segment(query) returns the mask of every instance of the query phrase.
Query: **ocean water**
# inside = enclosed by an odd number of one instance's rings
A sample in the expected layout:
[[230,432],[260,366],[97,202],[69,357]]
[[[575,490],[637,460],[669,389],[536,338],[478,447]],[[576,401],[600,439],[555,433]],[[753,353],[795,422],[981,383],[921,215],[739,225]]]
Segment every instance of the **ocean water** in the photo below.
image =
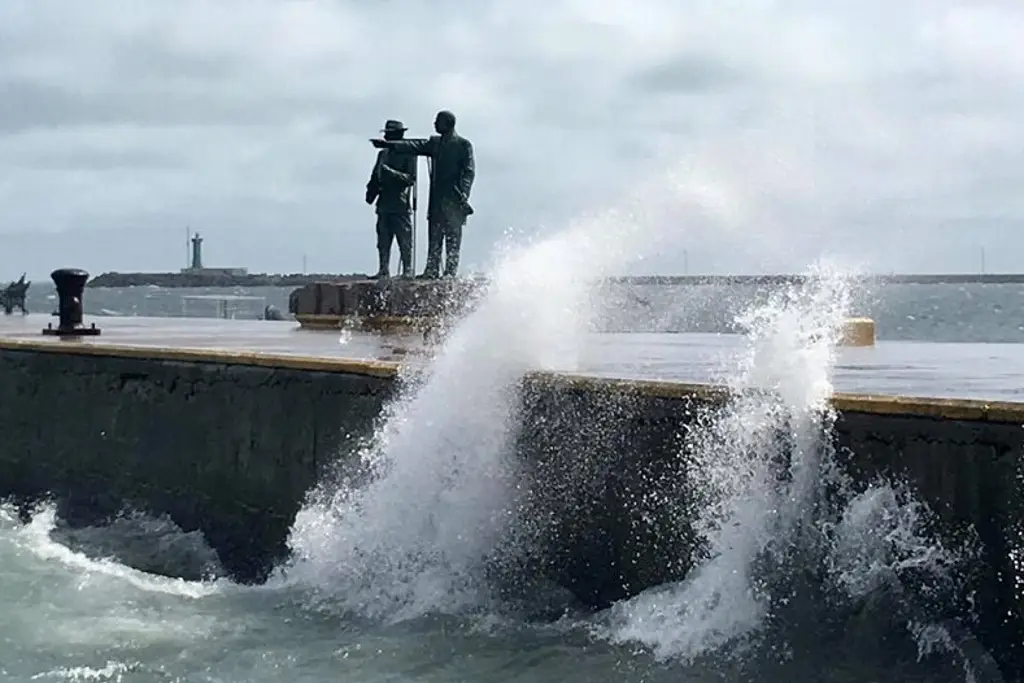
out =
[[[991,343],[1024,343],[1024,284],[890,284],[855,292],[851,306],[851,315],[867,315],[876,321],[879,340]],[[763,299],[768,293],[753,286],[650,286],[614,287],[607,297],[617,305],[607,307],[596,328],[616,332],[735,332],[735,317],[753,300]],[[216,302],[200,299],[181,302],[184,296],[232,296],[253,297],[232,304],[232,314],[239,319],[258,319],[267,304],[286,312],[290,288],[244,288],[166,289],[141,287],[112,289],[87,289],[84,302],[87,315],[164,316],[217,317]],[[37,282],[29,291],[28,305],[33,313],[55,310],[54,290],[50,282]]]
[[[116,559],[97,559],[96,546],[117,546],[124,561],[180,561],[182,553],[204,554],[200,540],[185,537],[166,521],[142,519],[131,522],[150,543],[124,540],[125,530],[97,529],[73,539],[56,528],[52,511],[44,510],[22,525],[7,510],[0,514],[0,561],[4,617],[0,622],[0,681],[254,682],[304,681],[572,681],[587,682],[766,681],[999,681],[990,660],[968,633],[929,621],[928,613],[888,591],[880,578],[873,598],[852,607],[817,608],[809,604],[821,587],[805,585],[803,599],[774,621],[758,610],[736,574],[719,572],[744,548],[707,565],[694,583],[655,590],[604,614],[568,616],[553,623],[532,623],[495,612],[425,615],[386,623],[349,612],[308,586],[281,583],[257,588],[236,586],[226,581],[201,583],[169,579],[134,570]],[[899,507],[890,494],[877,492],[853,502],[846,523],[855,528]],[[846,569],[856,592],[869,579],[855,559]],[[702,598],[713,588],[722,592],[719,607]],[[723,643],[725,635],[749,628],[745,638]],[[173,551],[160,547],[160,541],[177,546]]]

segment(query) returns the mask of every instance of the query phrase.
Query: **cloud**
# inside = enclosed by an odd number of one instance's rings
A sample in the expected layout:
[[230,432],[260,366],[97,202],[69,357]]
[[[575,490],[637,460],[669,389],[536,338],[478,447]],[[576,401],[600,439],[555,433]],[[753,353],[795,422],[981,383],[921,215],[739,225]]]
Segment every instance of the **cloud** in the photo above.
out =
[[478,175],[463,261],[482,267],[506,230],[548,232],[661,176],[683,179],[661,186],[663,194],[700,192],[714,207],[700,216],[683,208],[649,227],[676,235],[674,246],[641,266],[646,271],[681,272],[685,249],[691,271],[793,271],[826,251],[866,261],[879,270],[962,270],[974,267],[978,248],[988,246],[990,269],[1019,270],[1024,130],[1018,125],[1024,101],[1024,5],[1009,1],[812,2],[808,0],[645,0],[456,3],[451,0],[206,0],[68,3],[55,0],[10,0],[0,5],[0,207],[0,271],[43,273],[69,259],[93,271],[178,268],[184,260],[183,232],[187,224],[205,233],[208,261],[265,270],[297,270],[305,253],[311,270],[353,271],[373,268],[373,215],[361,199],[374,154],[366,141],[388,117],[403,118],[417,136],[429,133],[434,111],[450,107],[477,150]]

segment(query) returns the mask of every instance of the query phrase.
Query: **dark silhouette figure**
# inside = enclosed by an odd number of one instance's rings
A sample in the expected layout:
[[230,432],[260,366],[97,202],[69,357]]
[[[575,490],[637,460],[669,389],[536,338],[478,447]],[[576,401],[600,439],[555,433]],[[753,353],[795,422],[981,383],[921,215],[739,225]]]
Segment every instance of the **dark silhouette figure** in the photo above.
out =
[[434,125],[437,135],[424,139],[400,140],[372,139],[373,146],[407,154],[429,157],[430,163],[430,185],[428,209],[428,249],[427,262],[421,277],[432,279],[440,276],[442,247],[445,255],[444,276],[454,277],[458,270],[463,228],[468,217],[475,212],[469,202],[475,174],[474,148],[469,140],[458,135],[455,130],[456,117],[449,111],[440,111],[436,116]]
[[[390,149],[382,149],[379,153],[366,187],[365,201],[371,205],[376,201],[377,224],[376,228],[379,265],[377,272],[372,279],[390,278],[390,258],[393,240],[398,242],[402,275],[411,277],[413,230],[412,214],[414,209],[417,157]],[[383,130],[384,140],[390,142],[401,141],[407,129],[402,122],[388,119]]]
[[28,314],[26,305],[27,291],[31,285],[31,281],[26,281],[26,274],[23,273],[21,277],[18,281],[10,283],[4,290],[0,291],[0,303],[6,315],[11,315],[16,307],[24,314]]

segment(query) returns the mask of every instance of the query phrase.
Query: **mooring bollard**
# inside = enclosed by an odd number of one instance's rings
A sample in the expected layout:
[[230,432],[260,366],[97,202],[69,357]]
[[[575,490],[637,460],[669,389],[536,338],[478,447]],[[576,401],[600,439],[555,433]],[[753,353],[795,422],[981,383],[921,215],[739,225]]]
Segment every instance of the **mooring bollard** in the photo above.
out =
[[53,271],[50,276],[55,285],[59,302],[58,314],[59,318],[58,326],[55,328],[50,324],[42,330],[42,334],[63,337],[94,336],[100,334],[101,330],[93,324],[87,327],[83,323],[83,309],[82,298],[85,286],[89,276],[88,272],[80,269],[62,268]]

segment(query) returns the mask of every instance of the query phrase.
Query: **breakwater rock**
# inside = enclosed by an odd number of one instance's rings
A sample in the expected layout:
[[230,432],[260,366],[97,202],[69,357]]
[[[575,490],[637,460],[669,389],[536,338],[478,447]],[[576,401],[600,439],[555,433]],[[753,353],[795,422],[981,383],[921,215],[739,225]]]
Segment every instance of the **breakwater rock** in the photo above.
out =
[[[141,286],[154,286],[167,288],[234,287],[299,287],[322,282],[342,282],[367,279],[368,275],[363,273],[343,274],[316,273],[270,274],[263,273],[243,274],[211,269],[206,271],[153,273],[139,272],[124,273],[116,272],[103,273],[92,279],[87,286],[101,288],[115,288]],[[806,275],[773,274],[769,275],[659,275],[621,276],[609,278],[608,283],[641,286],[647,285],[736,286],[774,287],[806,282]],[[995,274],[956,273],[952,274],[904,274],[866,275],[860,279],[868,283],[883,284],[1024,284],[1024,274],[1013,273]]]

